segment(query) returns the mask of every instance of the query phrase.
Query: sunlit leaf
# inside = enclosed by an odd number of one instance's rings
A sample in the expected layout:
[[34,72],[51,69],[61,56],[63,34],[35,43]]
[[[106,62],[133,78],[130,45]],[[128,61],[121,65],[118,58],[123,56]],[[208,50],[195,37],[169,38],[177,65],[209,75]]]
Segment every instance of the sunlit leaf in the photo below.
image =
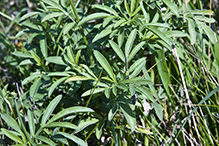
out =
[[110,65],[106,59],[100,52],[95,50],[94,52],[94,56],[95,56],[97,60],[100,64],[106,71],[113,80],[115,83],[116,81],[116,79],[115,74],[114,74],[112,69]]
[[42,118],[42,123],[44,126],[46,122],[49,118],[56,107],[60,101],[62,97],[62,95],[59,95],[55,97],[49,104],[45,110]]

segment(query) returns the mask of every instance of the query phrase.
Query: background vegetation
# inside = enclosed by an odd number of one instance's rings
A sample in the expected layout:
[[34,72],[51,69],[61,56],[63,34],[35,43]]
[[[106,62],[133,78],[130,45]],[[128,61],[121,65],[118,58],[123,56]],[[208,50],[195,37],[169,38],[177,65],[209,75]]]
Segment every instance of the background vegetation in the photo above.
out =
[[82,0],[75,1],[69,0],[7,0],[0,2],[1,11],[0,16],[0,108],[0,141],[1,145],[118,145],[219,145],[219,91],[219,74],[218,70],[219,62],[219,47],[217,30],[218,18],[218,1],[209,1],[191,0],[187,1],[153,0]]

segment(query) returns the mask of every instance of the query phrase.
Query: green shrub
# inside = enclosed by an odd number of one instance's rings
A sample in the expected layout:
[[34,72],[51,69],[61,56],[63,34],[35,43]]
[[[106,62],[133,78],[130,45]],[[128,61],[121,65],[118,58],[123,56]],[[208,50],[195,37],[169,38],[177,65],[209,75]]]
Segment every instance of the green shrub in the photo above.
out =
[[[55,0],[42,0],[37,3],[37,8],[27,14],[27,9],[23,9],[12,22],[19,26],[20,31],[15,35],[15,39],[24,40],[20,48],[14,46],[10,56],[15,62],[12,68],[18,70],[20,81],[8,89],[9,84],[3,81],[0,90],[1,120],[1,144],[37,145],[41,144],[54,145],[98,145],[107,143],[111,145],[134,145],[140,143],[147,145],[160,145],[164,144],[171,145],[185,145],[193,143],[203,145],[217,145],[219,137],[217,125],[218,111],[218,97],[215,93],[219,90],[218,85],[218,67],[219,63],[218,36],[210,27],[210,23],[216,23],[212,17],[214,11],[197,8],[191,1],[186,4],[180,1],[174,2],[168,0],[156,1],[132,0],[108,1],[96,4],[87,1]],[[1,49],[5,51],[10,44],[10,38],[6,38]],[[0,14],[6,17],[5,13]]]

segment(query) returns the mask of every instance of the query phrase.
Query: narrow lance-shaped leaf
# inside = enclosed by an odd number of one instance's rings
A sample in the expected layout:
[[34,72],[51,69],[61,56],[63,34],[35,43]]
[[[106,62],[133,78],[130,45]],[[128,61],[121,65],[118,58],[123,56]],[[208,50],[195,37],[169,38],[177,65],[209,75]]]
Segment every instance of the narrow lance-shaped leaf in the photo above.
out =
[[212,43],[216,43],[217,42],[217,38],[216,33],[209,27],[205,25],[207,24],[202,23],[202,27],[205,32]]
[[170,37],[169,39],[165,34],[166,33],[161,32],[158,28],[150,26],[151,27],[147,27],[146,25],[147,29],[148,29],[154,33],[159,37],[165,42],[169,45],[171,45],[170,41]]
[[95,79],[91,77],[89,78],[90,77],[80,76],[75,76],[68,78],[65,82],[65,83],[73,81],[82,81],[91,80],[95,80]]
[[[81,97],[85,97],[86,96],[91,95],[91,94],[93,90],[94,89],[91,89],[87,91],[82,94]],[[99,93],[105,90],[105,88],[96,88],[93,93],[94,94]]]
[[40,49],[45,59],[48,55],[47,44],[47,39],[46,35],[40,35],[43,37],[40,37],[40,42],[39,40],[40,44],[40,48],[42,49]]
[[113,16],[107,13],[95,13],[93,14],[92,14],[82,19],[78,24],[78,26],[79,26],[89,21],[103,18],[110,16]]
[[32,51],[31,50],[31,55],[32,55],[34,59],[37,63],[38,66],[41,66],[41,60],[39,56],[35,53]]
[[35,129],[34,118],[33,113],[28,109],[27,114],[28,119],[28,123],[30,131],[30,133],[33,137],[35,133]]
[[155,102],[150,104],[152,105],[152,106],[155,110],[155,112],[160,121],[163,121],[163,107],[159,104]]
[[127,59],[128,57],[128,56],[132,48],[134,41],[136,37],[137,31],[135,28],[130,34],[127,41],[125,45],[125,55]]
[[190,10],[184,13],[187,14],[192,15],[190,14],[195,15],[213,15],[214,13],[214,11],[210,10]]
[[169,86],[171,82],[170,81],[169,73],[167,64],[165,58],[164,60],[163,58],[165,57],[164,50],[160,50],[158,49],[156,50],[155,61],[157,62],[161,60],[162,59],[163,59],[163,60],[157,64],[157,67],[159,75],[164,86],[165,90],[166,90],[168,95],[170,94],[169,90]]
[[73,129],[77,129],[77,126],[71,123],[67,122],[51,122],[53,123],[46,124],[45,128],[46,127],[60,127]]
[[178,8],[176,4],[175,3],[168,0],[162,0],[170,9],[177,17],[179,17]]
[[116,79],[115,74],[114,74],[112,69],[110,65],[106,59],[100,52],[95,50],[94,53],[94,55],[97,60],[100,64],[106,71],[113,80],[115,83],[116,81]]
[[114,41],[110,40],[109,41],[109,42],[113,49],[121,60],[125,63],[125,57],[122,50],[121,49]]
[[121,103],[120,104],[120,108],[126,119],[128,123],[131,128],[132,133],[135,129],[136,123],[136,119],[134,114],[129,106],[125,104]]
[[116,16],[118,16],[117,12],[115,10],[108,6],[104,5],[101,5],[96,4],[92,5],[93,8],[97,8],[108,12]]
[[43,18],[41,22],[47,21],[48,20],[52,18],[54,18],[65,14],[62,12],[52,12],[52,13],[47,15]]
[[60,101],[62,97],[62,95],[59,95],[53,99],[47,107],[44,112],[44,114],[42,118],[42,122],[41,122],[44,126],[46,122],[47,121],[54,110]]
[[192,19],[188,18],[187,17],[188,23],[188,29],[190,36],[191,45],[193,45],[196,41],[196,34],[195,27],[195,23]]
[[49,98],[51,96],[56,87],[67,79],[69,77],[64,77],[57,80],[57,81],[53,83],[49,89],[48,96]]
[[65,137],[66,138],[70,139],[71,140],[79,145],[83,146],[87,146],[87,144],[81,139],[71,134],[66,133],[62,132],[57,132],[57,134],[59,134]]
[[80,121],[77,128],[74,132],[75,134],[81,131],[85,128],[98,122],[100,120],[93,118],[89,119],[88,117],[87,119],[83,120]]
[[108,35],[112,32],[112,28],[107,28],[105,29],[96,35],[92,41],[92,42],[96,42],[98,40],[103,38]]
[[35,137],[35,138],[48,144],[54,146],[58,145],[50,139],[46,137],[39,135]]
[[20,21],[23,21],[25,19],[35,15],[40,14],[40,12],[30,12],[24,15],[20,18]]
[[41,78],[37,78],[37,80],[36,78],[33,84],[32,84],[29,90],[30,90],[30,93],[29,93],[31,97],[33,97],[34,98],[36,94],[37,93],[40,86],[42,82],[41,83]]
[[73,106],[75,107],[71,107],[63,110],[58,113],[50,119],[47,123],[48,124],[59,119],[63,117],[74,113],[85,112],[95,112],[91,109],[86,107],[78,106]]
[[131,61],[131,60],[143,46],[145,43],[146,42],[142,42],[137,45],[135,47],[131,52],[128,58],[128,62]]
[[132,14],[135,8],[136,2],[136,0],[131,0],[131,4],[130,13]]
[[5,129],[6,128],[1,128],[2,133],[4,134],[15,142],[17,142],[21,144],[23,144],[23,141],[19,138],[21,137],[19,137],[9,130]]
[[20,126],[18,124],[15,120],[15,119],[10,116],[11,115],[5,114],[1,114],[2,119],[7,123],[10,127],[18,132],[21,132]]
[[124,2],[125,8],[128,14],[129,15],[130,15],[129,6],[127,2],[127,0],[124,0]]

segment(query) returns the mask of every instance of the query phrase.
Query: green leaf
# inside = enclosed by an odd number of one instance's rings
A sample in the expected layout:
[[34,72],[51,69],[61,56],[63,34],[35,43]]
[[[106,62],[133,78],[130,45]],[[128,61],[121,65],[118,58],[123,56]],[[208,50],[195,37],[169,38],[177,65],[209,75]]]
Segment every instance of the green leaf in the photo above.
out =
[[96,13],[92,14],[82,19],[78,24],[78,26],[79,26],[89,21],[93,20],[100,19],[111,16],[110,14],[106,13]]
[[37,54],[32,51],[30,51],[30,52],[34,59],[37,63],[38,66],[41,66],[41,60],[39,56]]
[[43,75],[39,72],[34,72],[36,73],[32,73],[29,77],[25,78],[22,82],[22,85],[24,85],[30,82],[36,78],[40,77]]
[[91,80],[95,80],[95,79],[91,77],[79,76],[75,76],[68,78],[65,82],[65,83],[75,81],[82,81]]
[[6,114],[1,114],[2,119],[8,124],[11,128],[20,133],[21,131],[20,127],[14,118],[13,119],[10,115]]
[[114,41],[110,40],[109,41],[109,42],[113,49],[122,61],[125,63],[125,57],[122,50],[121,49]]
[[129,90],[132,97],[136,92],[135,87],[133,84],[129,84]]
[[112,83],[114,83],[114,81],[108,77],[103,77],[100,79],[106,80]]
[[44,17],[41,21],[42,22],[46,21],[52,18],[58,17],[64,15],[64,13],[62,12],[53,12],[49,14]]
[[91,118],[86,118],[88,119],[81,120],[79,123],[77,128],[74,133],[75,134],[81,131],[85,128],[98,122],[100,120],[93,118],[89,119]]
[[114,74],[112,69],[110,65],[106,59],[100,52],[95,50],[94,53],[94,55],[97,60],[100,64],[106,71],[111,78],[111,80],[112,78],[115,83],[116,81],[116,79],[115,74]]
[[71,73],[72,74],[73,73],[69,71],[65,71],[63,72],[47,72],[48,74],[46,75],[51,76],[65,76],[69,77]]
[[29,92],[30,96],[34,98],[36,94],[37,93],[39,88],[41,84],[41,78],[37,78],[37,80],[36,78],[33,84],[32,84],[29,90]]
[[96,129],[96,130],[95,134],[97,139],[100,140],[100,138],[103,132],[102,130],[105,123],[105,120],[103,120],[98,126]]
[[104,92],[105,96],[109,99],[110,97],[110,93],[111,89],[110,88],[106,88]]
[[75,25],[77,23],[73,22],[68,22],[70,23],[66,23],[63,28],[63,34],[67,34],[71,28],[72,29]]
[[136,61],[129,67],[128,72],[130,73],[136,69],[140,64],[144,63],[146,59],[144,58],[146,57],[141,57],[143,58],[140,58]]
[[[78,67],[79,61],[80,56],[81,58],[81,50],[79,50],[76,55],[75,59],[75,63]],[[94,75],[94,77],[95,77],[95,76]]]
[[53,123],[46,124],[45,128],[46,127],[60,127],[73,129],[77,129],[77,126],[71,123],[67,122],[51,122]]
[[80,66],[82,66],[85,70],[86,68],[86,71],[96,79],[97,79],[97,78],[93,72],[88,66],[84,64],[80,64]]
[[46,137],[39,135],[35,137],[35,138],[48,144],[52,146],[58,145],[55,143],[50,139]]
[[186,37],[189,35],[186,33],[181,31],[173,30],[171,31],[169,31],[165,32],[166,36],[171,37]]
[[192,15],[190,14],[195,15],[213,15],[214,13],[214,11],[210,10],[190,10],[188,11],[185,12],[186,16],[187,14]]
[[140,86],[136,86],[136,88],[138,91],[139,92],[143,94],[146,98],[153,102],[155,102],[155,100],[149,90],[145,87]]
[[35,12],[37,11],[33,12],[30,12],[24,15],[20,18],[20,21],[24,21],[23,20],[35,15],[40,14],[40,12]]
[[30,133],[33,137],[35,134],[35,130],[34,117],[32,112],[28,109],[27,112],[28,123],[30,131]]
[[70,139],[71,140],[79,145],[83,146],[87,146],[87,144],[81,139],[71,134],[66,133],[62,132],[58,132],[55,134],[59,134],[65,137],[66,138]]
[[85,112],[95,112],[91,109],[86,107],[78,106],[73,106],[75,107],[66,108],[68,109],[63,109],[63,110],[59,112],[50,119],[47,123],[48,124],[57,120],[63,117],[74,113]]
[[114,16],[110,16],[106,18],[105,19],[102,24],[103,27],[106,27],[110,22],[111,21],[117,17]]
[[48,62],[60,65],[65,65],[66,67],[66,65],[63,60],[60,56],[49,56],[51,57],[47,57],[46,60]]
[[196,34],[195,27],[195,23],[192,19],[188,18],[187,17],[188,25],[188,29],[190,36],[191,45],[193,45],[196,41]]
[[48,57],[47,43],[47,38],[45,34],[43,36],[42,34],[42,38],[41,36],[39,43],[40,43],[40,49],[45,59],[46,58]]
[[176,4],[175,3],[168,0],[162,0],[170,9],[177,17],[179,17],[178,8]]
[[62,95],[59,95],[55,97],[49,104],[45,110],[42,118],[41,124],[44,125],[46,124],[46,122],[49,118],[52,113],[62,98]]
[[128,62],[131,61],[131,60],[136,54],[143,46],[145,43],[146,42],[142,42],[137,45],[135,47],[131,52],[128,58]]
[[121,103],[119,104],[120,106],[120,108],[126,119],[128,123],[131,128],[132,133],[135,129],[136,125],[136,119],[134,114],[129,106],[129,105]]
[[142,61],[139,65],[139,67],[138,65],[130,75],[129,77],[132,78],[136,77],[142,70],[142,69],[145,65],[146,64],[146,60]]
[[30,59],[26,59],[22,61],[19,63],[19,66],[24,65],[33,64],[33,63]]
[[130,78],[126,80],[120,80],[119,83],[125,83],[138,84],[148,85],[151,84],[149,85],[154,84],[150,81],[143,78],[145,77],[133,77],[135,78]]
[[117,40],[119,47],[120,48],[121,48],[124,41],[125,36],[125,32],[122,30],[120,30],[118,34],[118,39]]
[[60,6],[62,5],[59,5],[56,1],[52,0],[41,0],[44,2],[51,6],[52,6],[53,10],[55,8],[60,10],[63,11],[64,9]]
[[136,0],[131,0],[131,4],[130,13],[132,14],[135,8],[136,2]]
[[170,40],[171,39],[167,37],[164,32],[161,32],[158,28],[150,26],[150,27],[145,26],[148,28],[148,29],[154,33],[165,42],[169,45],[171,45]]
[[118,16],[117,12],[113,9],[112,8],[105,5],[94,4],[93,6],[92,4],[92,8],[95,8],[103,10],[112,14],[116,16]]
[[57,81],[53,83],[49,89],[48,96],[49,98],[51,96],[56,87],[67,79],[69,77],[64,77],[57,80]]
[[144,24],[144,26],[140,29],[142,30],[147,26],[161,27],[164,27],[169,28],[170,27],[169,24],[165,23],[152,22],[150,23]]
[[[81,97],[85,97],[86,96],[91,95],[91,94],[93,90],[94,89],[91,89],[87,91],[82,94]],[[105,90],[105,88],[96,88],[93,93],[94,94],[99,93]]]
[[30,54],[32,53],[26,52],[15,51],[11,54],[19,57],[28,58],[32,58],[34,57]]
[[96,42],[97,40],[101,39],[106,36],[110,34],[112,32],[112,28],[107,28],[101,31],[101,32],[96,35],[92,41],[92,43]]
[[128,14],[129,15],[130,15],[129,6],[127,2],[127,0],[124,0],[124,2],[125,8]]
[[108,120],[111,121],[115,115],[118,109],[118,106],[116,101],[115,104],[113,106],[110,110],[108,114]]
[[160,121],[163,121],[163,108],[160,104],[153,102],[155,103],[151,103],[152,106],[155,110],[155,112]]
[[15,142],[17,142],[21,144],[23,144],[23,141],[16,135],[12,132],[4,128],[1,128],[2,133],[4,134]]
[[129,35],[128,39],[125,45],[125,57],[128,58],[130,52],[134,43],[135,37],[136,39],[137,30],[136,29],[132,30],[132,31]]
[[215,23],[215,19],[214,18],[210,18],[203,16],[196,16],[192,17],[196,20],[201,21],[203,21],[207,23]]
[[204,31],[207,35],[210,40],[213,44],[217,42],[217,37],[215,32],[209,27],[204,23],[201,24],[203,25],[201,25]]
[[157,62],[161,60],[162,59],[163,59],[162,61],[157,64],[157,66],[158,72],[164,87],[168,95],[170,95],[169,88],[170,83],[171,85],[170,79],[169,72],[166,60],[164,59],[163,58],[165,57],[164,50],[157,49],[156,52],[155,57],[155,61]]

